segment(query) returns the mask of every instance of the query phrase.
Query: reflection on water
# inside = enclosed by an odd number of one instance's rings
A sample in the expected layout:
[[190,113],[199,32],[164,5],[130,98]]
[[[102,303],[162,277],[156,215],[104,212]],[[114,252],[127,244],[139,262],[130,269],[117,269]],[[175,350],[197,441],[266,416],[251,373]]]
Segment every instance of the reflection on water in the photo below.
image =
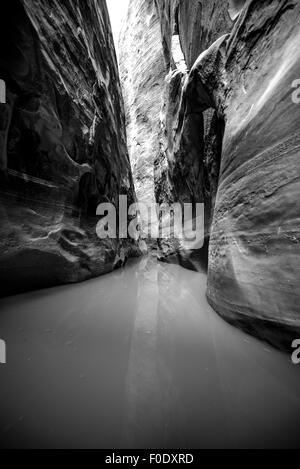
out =
[[130,263],[126,268],[100,278],[78,285],[57,288],[6,299],[0,302],[0,336],[7,342],[7,365],[0,367],[0,445],[21,447],[142,448],[274,447],[297,446],[299,441],[298,430],[300,422],[300,369],[293,365],[289,357],[278,352],[227,324],[212,311],[205,299],[206,275],[185,270],[175,265],[159,264],[151,258]]

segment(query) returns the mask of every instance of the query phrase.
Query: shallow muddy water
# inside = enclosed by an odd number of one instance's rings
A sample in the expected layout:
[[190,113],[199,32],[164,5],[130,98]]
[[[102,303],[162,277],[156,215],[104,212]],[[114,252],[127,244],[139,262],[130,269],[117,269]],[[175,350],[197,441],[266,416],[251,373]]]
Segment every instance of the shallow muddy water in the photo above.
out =
[[206,300],[206,274],[188,271],[178,266],[158,263],[149,257],[130,263],[122,270],[81,284],[56,288],[3,299],[0,303],[0,337],[7,342],[7,365],[0,365],[0,443],[1,447],[84,448],[177,448],[186,449],[235,447],[299,447],[300,403],[300,368],[292,364],[290,357],[228,325],[211,309]]

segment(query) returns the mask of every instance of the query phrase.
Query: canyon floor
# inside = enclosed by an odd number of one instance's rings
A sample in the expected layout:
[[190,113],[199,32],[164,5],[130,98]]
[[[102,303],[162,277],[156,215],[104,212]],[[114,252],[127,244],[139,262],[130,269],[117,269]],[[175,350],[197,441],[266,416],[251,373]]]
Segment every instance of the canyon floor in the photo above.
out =
[[0,447],[46,448],[203,448],[292,447],[299,446],[300,404],[300,374],[290,357],[228,325],[211,309],[206,300],[206,274],[192,272],[175,265],[161,264],[151,257],[129,262],[126,268],[81,284],[50,289],[4,299],[0,303],[1,317],[0,332],[7,345],[7,364],[1,368],[0,403]]

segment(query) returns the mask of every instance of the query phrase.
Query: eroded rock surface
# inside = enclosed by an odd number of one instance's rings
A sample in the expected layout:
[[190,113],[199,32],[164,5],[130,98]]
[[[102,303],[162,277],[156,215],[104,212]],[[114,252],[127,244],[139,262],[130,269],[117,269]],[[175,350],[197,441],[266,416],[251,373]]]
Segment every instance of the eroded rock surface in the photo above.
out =
[[[161,259],[174,260],[196,270],[207,264],[208,239],[218,183],[224,125],[224,120],[212,106],[201,107],[195,91],[190,87],[186,90],[190,71],[197,57],[202,53],[215,41],[231,29],[233,24],[229,16],[226,3],[217,0],[213,2],[186,1],[166,2],[157,2],[157,7],[161,21],[162,40],[166,63],[170,67],[166,82],[164,100],[161,116],[159,137],[160,143],[160,151],[155,162],[155,179],[156,199],[160,203],[178,202],[182,203],[205,204],[205,226],[203,250],[187,250],[182,242],[171,240],[163,240],[159,242]],[[182,70],[174,58],[174,39],[178,34],[187,70]]]
[[[164,54],[167,76],[159,132],[160,150],[155,161],[155,189],[157,202],[205,202],[205,249],[209,243],[208,266],[208,299],[215,309],[228,320],[256,334],[277,346],[290,349],[292,340],[300,335],[299,285],[300,281],[299,221],[300,215],[298,200],[300,193],[299,146],[300,107],[292,99],[292,83],[300,77],[299,35],[300,5],[296,0],[254,0],[246,2],[242,0],[203,2],[205,1],[156,1],[161,27],[161,46]],[[199,268],[194,253],[185,252],[180,245],[164,242],[162,248],[163,259],[175,252],[186,267]],[[178,66],[174,57],[174,42],[180,44],[187,69]]]
[[[232,23],[228,14],[228,2],[221,0],[212,0],[208,1],[204,0],[155,0],[156,5],[160,20],[161,26],[162,42],[166,60],[172,67],[172,59],[171,55],[172,45],[172,39],[174,35],[179,34],[181,46],[188,68],[190,69],[199,55],[222,35],[230,29]],[[246,1],[240,0],[240,3]]]
[[[300,74],[299,32],[300,6],[298,1],[251,1],[243,11],[222,50],[222,72],[217,89],[209,90],[217,109],[224,115],[226,124],[225,128],[219,185],[210,243],[208,298],[216,310],[230,320],[243,326],[275,344],[290,348],[292,340],[299,336],[300,317],[299,296],[300,272],[299,268],[300,254],[300,207],[298,201],[300,193],[300,108],[292,100],[292,83]],[[205,69],[205,58],[196,65],[201,82],[209,86]]]
[[154,160],[159,148],[158,137],[159,120],[164,89],[164,83],[166,72],[163,53],[161,45],[160,22],[153,0],[130,0],[128,14],[120,36],[120,71],[125,104],[128,148],[133,170],[133,174],[138,201],[150,204],[155,202],[154,191]]
[[[216,202],[212,204],[213,213],[210,234],[208,281],[208,298],[213,307],[227,319],[282,347],[290,348],[291,342],[299,332],[299,295],[298,288],[300,279],[299,262],[299,208],[298,199],[300,192],[299,149],[299,128],[300,108],[293,103],[291,85],[300,74],[300,55],[296,45],[299,41],[299,23],[300,7],[297,1],[271,1],[259,2],[254,0],[247,4],[236,19],[236,23],[231,33],[222,37],[197,59],[184,82],[177,118],[175,137],[175,150],[171,150],[175,165],[186,169],[185,165],[191,152],[182,151],[192,139],[185,136],[197,134],[188,130],[194,124],[199,130],[198,160],[200,169],[210,176],[211,170],[205,171],[206,164],[202,165],[201,159],[208,157],[200,137],[205,135],[202,124],[202,114],[213,107],[219,120],[224,121],[224,133],[217,186],[210,187],[208,195],[213,198],[217,187]],[[182,191],[175,178],[173,186]],[[190,194],[194,194],[196,184],[192,184]],[[197,190],[207,187],[204,181]]]
[[96,207],[101,202],[118,202],[118,194],[127,194],[129,203],[135,198],[129,159],[126,146],[125,119],[116,59],[108,14],[105,1],[88,1],[12,0],[4,11],[1,32],[0,76],[7,84],[7,104],[0,105],[1,120],[0,141],[1,186],[0,201],[1,220],[0,237],[0,286],[2,295],[30,289],[83,280],[106,272],[123,263],[134,247],[130,242],[113,240],[101,241],[96,237]]

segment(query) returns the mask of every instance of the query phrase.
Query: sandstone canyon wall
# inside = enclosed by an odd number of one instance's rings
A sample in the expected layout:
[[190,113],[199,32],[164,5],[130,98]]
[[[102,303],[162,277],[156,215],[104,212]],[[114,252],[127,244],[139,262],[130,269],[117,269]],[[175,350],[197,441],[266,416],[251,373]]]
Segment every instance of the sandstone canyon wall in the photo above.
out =
[[[299,336],[300,326],[299,288],[300,280],[299,262],[300,258],[300,206],[298,201],[300,193],[300,153],[299,149],[300,109],[292,100],[292,83],[300,74],[300,55],[298,47],[299,42],[300,4],[296,1],[266,1],[261,2],[255,1],[248,2],[237,21],[232,34],[209,54],[196,63],[194,70],[202,85],[206,86],[216,109],[224,116],[226,122],[221,163],[220,177],[211,233],[208,286],[208,298],[215,309],[227,318],[277,345],[290,349],[292,341]],[[218,82],[214,89],[210,86],[209,65],[214,54],[218,65]]]
[[[160,150],[155,161],[155,179],[156,199],[161,204],[170,202],[191,203],[195,206],[199,203],[205,203],[205,236],[203,249],[187,250],[184,243],[172,240],[163,240],[159,241],[160,249],[160,257],[170,259],[175,252],[175,261],[195,270],[207,265],[208,240],[212,215],[217,189],[219,173],[224,125],[224,120],[212,106],[203,112],[184,111],[184,101],[186,97],[184,90],[185,83],[196,58],[208,48],[212,43],[232,28],[232,22],[227,11],[228,3],[217,0],[210,2],[188,1],[170,1],[156,2],[161,24],[162,41],[166,63],[169,68],[169,72],[166,81],[164,100],[161,116],[159,137],[160,143]],[[174,59],[174,39],[178,34],[186,65],[186,70],[182,70]],[[195,99],[195,95],[191,92],[191,102]]]
[[147,204],[155,202],[154,173],[154,160],[159,148],[158,137],[159,119],[164,90],[165,70],[164,56],[161,45],[160,22],[153,0],[130,0],[127,17],[121,32],[119,45],[120,51],[120,71],[126,114],[126,123],[129,155],[131,160],[137,197],[139,201]]
[[126,144],[125,117],[110,23],[105,0],[66,0],[62,2],[54,0],[11,0],[3,13],[0,47],[0,78],[6,82],[6,104],[0,104],[0,176],[1,180],[0,201],[1,222],[0,235],[0,287],[2,295],[64,283],[80,281],[107,272],[124,263],[126,257],[133,253],[134,247],[129,241],[99,240],[96,235],[96,207],[101,202],[118,203],[118,194],[126,194],[131,204],[135,199],[132,177]]
[[[234,0],[230,1],[156,0],[156,5],[161,27],[161,49],[164,55],[167,78],[165,82],[159,133],[160,148],[155,160],[155,189],[158,202],[205,202],[205,234],[208,251],[208,299],[214,309],[229,321],[240,326],[277,346],[290,349],[291,343],[300,334],[300,247],[299,229],[300,211],[300,171],[299,138],[300,107],[292,101],[292,83],[300,77],[299,27],[300,21],[300,3],[296,0]],[[164,259],[174,251],[185,265],[198,268],[193,259],[194,253],[185,253],[181,246],[170,244],[161,248]],[[186,63],[186,71],[178,67],[172,51],[172,43],[177,35]]]

